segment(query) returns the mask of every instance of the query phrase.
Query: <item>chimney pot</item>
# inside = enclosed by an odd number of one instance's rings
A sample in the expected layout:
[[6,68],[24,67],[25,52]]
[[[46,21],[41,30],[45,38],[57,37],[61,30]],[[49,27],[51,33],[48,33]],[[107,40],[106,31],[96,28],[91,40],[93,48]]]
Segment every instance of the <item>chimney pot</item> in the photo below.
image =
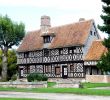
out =
[[86,19],[84,18],[79,18],[79,21],[84,21]]

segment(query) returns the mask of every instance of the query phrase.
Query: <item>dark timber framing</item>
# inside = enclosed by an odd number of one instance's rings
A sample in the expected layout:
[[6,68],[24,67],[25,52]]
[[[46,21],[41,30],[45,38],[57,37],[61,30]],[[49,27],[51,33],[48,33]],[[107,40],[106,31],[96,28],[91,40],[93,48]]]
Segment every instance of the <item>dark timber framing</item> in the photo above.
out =
[[[18,57],[17,62],[19,66],[19,71],[24,72],[21,74],[20,72],[20,77],[26,77],[27,75],[27,74],[35,72],[42,73],[46,75],[51,78],[58,78],[56,77],[60,78],[62,77],[63,79],[62,72],[63,74],[65,71],[66,69],[64,71],[64,72],[63,72],[62,68],[63,66],[67,66],[67,73],[67,78],[83,78],[85,77],[85,73],[84,62],[82,58],[83,55],[82,46],[74,46],[72,47],[57,48],[51,49],[45,49],[33,51],[27,52],[20,52],[18,53]],[[60,74],[56,74],[56,68],[59,67],[60,67]],[[71,69],[71,66],[73,66],[73,69]],[[22,70],[24,71],[21,71]]]

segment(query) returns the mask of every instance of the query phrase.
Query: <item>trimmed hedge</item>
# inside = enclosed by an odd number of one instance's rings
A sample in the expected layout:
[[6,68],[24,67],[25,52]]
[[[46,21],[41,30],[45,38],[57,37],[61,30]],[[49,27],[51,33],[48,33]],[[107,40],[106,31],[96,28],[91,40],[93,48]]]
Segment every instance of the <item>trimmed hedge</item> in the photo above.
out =
[[27,78],[28,82],[39,81],[47,81],[48,79],[49,78],[45,75],[40,73],[31,73],[27,75]]

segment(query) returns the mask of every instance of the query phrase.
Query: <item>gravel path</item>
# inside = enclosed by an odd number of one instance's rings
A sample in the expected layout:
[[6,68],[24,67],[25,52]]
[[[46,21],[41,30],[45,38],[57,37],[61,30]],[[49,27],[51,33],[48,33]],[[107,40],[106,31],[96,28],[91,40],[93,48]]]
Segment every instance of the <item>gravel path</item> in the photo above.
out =
[[67,94],[53,93],[29,93],[25,92],[27,93],[23,92],[0,92],[0,97],[6,97],[21,98],[37,98],[41,99],[56,100],[110,100],[110,96],[89,96],[81,95],[71,94]]
[[103,89],[110,90],[110,87],[98,87],[94,88],[89,88],[92,89]]

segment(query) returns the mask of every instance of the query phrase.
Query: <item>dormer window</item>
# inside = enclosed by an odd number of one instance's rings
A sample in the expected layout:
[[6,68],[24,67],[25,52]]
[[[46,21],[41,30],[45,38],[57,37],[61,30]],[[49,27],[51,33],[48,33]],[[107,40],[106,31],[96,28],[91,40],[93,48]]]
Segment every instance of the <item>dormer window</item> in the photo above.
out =
[[92,31],[90,31],[91,36],[92,35]]
[[44,43],[51,43],[52,37],[50,36],[46,36],[42,37],[44,38]]
[[44,44],[47,43],[51,43],[51,42],[55,36],[55,34],[53,33],[42,33],[41,37],[43,38],[43,42]]

